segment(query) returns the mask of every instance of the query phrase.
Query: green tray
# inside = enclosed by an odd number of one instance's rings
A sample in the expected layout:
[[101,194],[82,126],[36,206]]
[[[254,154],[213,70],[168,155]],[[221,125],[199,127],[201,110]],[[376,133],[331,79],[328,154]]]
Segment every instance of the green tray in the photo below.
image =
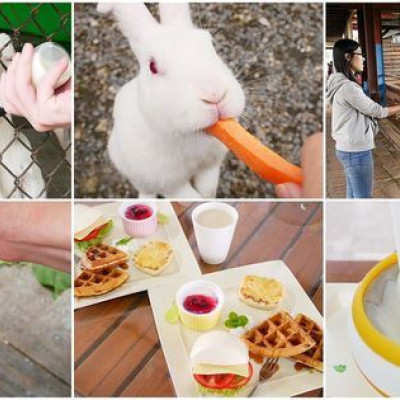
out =
[[65,43],[71,43],[71,3],[0,3],[0,31],[5,32],[10,32],[15,34],[16,30],[23,35],[38,37],[42,41],[45,39]]

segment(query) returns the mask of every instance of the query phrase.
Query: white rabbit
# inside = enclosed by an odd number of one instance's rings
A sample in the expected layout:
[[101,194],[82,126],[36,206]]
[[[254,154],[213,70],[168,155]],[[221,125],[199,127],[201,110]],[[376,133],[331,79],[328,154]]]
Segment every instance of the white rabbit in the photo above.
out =
[[[47,193],[43,192],[45,185],[40,169],[36,164],[32,164],[25,174],[24,172],[32,162],[31,153],[28,149],[30,148],[30,144],[27,138],[21,132],[19,135],[20,140],[29,147],[27,148],[16,139],[13,143],[14,135],[14,129],[4,117],[0,117],[0,154],[3,154],[0,161],[4,165],[0,165],[0,198],[25,198],[27,197],[23,192],[34,198],[39,197],[45,197]],[[6,34],[0,33],[0,39],[1,61],[7,66],[11,61],[15,53],[10,37]],[[18,185],[22,190],[16,189],[16,178],[4,167],[6,167],[18,178]],[[4,70],[2,65],[0,65],[0,77]],[[11,122],[11,117],[7,115],[6,116]]]
[[244,109],[245,101],[244,92],[230,70],[217,54],[212,44],[212,38],[208,31],[195,28],[192,23],[188,4],[160,3],[160,24],[154,19],[144,4],[108,4],[98,5],[98,12],[112,12],[121,30],[128,39],[140,65],[140,72],[135,78],[122,87],[117,96],[114,107],[114,124],[108,147],[110,158],[121,173],[125,175],[139,192],[139,197],[154,197],[158,195],[173,198],[215,197],[221,165],[227,151],[224,145],[202,130],[220,119],[239,116]]

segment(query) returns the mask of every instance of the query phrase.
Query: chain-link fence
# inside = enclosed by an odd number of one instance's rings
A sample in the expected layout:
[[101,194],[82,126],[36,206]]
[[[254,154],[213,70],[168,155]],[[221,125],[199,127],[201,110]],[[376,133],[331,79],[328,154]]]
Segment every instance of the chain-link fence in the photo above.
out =
[[[53,132],[37,133],[25,119],[6,114],[0,103],[0,198],[36,198],[41,197],[62,198],[71,197],[71,135],[69,129],[58,129]],[[6,70],[16,51],[20,51],[24,43],[29,42],[36,46],[46,41],[54,41],[60,43],[70,54],[71,48],[71,5],[67,3],[1,3],[0,8],[0,75]]]

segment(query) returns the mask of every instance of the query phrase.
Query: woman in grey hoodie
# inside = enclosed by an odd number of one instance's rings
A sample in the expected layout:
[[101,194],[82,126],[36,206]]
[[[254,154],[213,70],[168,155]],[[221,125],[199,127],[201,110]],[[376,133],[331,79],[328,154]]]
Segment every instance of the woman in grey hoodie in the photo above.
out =
[[337,156],[344,169],[347,187],[347,198],[372,198],[373,166],[372,148],[374,148],[374,137],[379,129],[376,119],[385,118],[400,112],[400,105],[388,107],[383,107],[369,98],[363,91],[361,85],[356,81],[356,76],[363,71],[364,60],[361,49],[358,43],[349,39],[340,39],[334,45],[333,52],[334,64],[336,72],[330,76],[327,86],[328,101],[332,104],[332,136],[336,143],[336,150]]

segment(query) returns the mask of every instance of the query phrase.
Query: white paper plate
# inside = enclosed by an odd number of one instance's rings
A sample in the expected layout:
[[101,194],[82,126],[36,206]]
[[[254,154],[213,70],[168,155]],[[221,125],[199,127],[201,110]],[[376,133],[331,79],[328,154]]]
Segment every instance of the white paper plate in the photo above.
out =
[[[378,393],[369,384],[359,370],[353,358],[349,344],[348,329],[348,324],[350,316],[350,310],[354,293],[358,285],[356,284],[340,284],[330,283],[326,285],[326,302],[327,306],[326,315],[326,343],[329,343],[325,350],[326,358],[326,386],[325,395],[329,397],[380,397]],[[342,373],[338,373],[333,366],[346,365],[346,370]]]
[[[256,323],[262,321],[283,307],[293,315],[300,312],[309,316],[322,325],[322,318],[318,311],[289,269],[282,261],[271,261],[202,275],[201,279],[209,280],[219,285],[223,290],[226,297],[223,312],[223,316],[215,329],[225,329],[224,324],[225,317],[231,310],[251,317]],[[170,325],[165,319],[165,314],[173,302],[176,293],[180,286],[187,281],[196,279],[195,275],[190,279],[178,279],[167,286],[153,287],[149,289],[149,296],[159,336],[177,396],[182,397],[199,397],[198,393],[192,378],[189,354],[192,346],[201,333],[189,330],[180,324]],[[296,371],[293,362],[284,359],[279,362],[280,368],[276,374],[257,389],[254,397],[285,397],[300,394],[323,386],[323,375],[316,371],[310,372],[306,370]],[[284,283],[288,293],[281,306],[273,311],[260,310],[247,306],[238,299],[237,293],[240,282],[243,277],[250,274],[280,279]],[[259,366],[255,364],[255,376],[258,377]]]
[[[174,252],[174,258],[169,267],[158,276],[151,276],[139,270],[133,265],[133,261],[128,261],[130,277],[127,282],[120,287],[113,291],[103,295],[85,298],[74,298],[74,308],[77,309],[135,293],[147,290],[151,287],[162,283],[163,285],[180,278],[187,277],[196,277],[202,275],[194,255],[172,206],[169,202],[160,202],[157,202],[158,210],[168,217],[168,223],[164,225],[159,225],[157,230],[152,236],[144,238],[136,239],[139,246],[150,240],[164,240],[168,242],[172,245]],[[122,222],[118,214],[118,208],[120,203],[109,203],[95,206],[106,216],[113,219],[114,227],[109,236],[105,239],[104,243],[111,244],[114,239],[127,236],[123,228]],[[75,262],[75,276],[81,271]]]

